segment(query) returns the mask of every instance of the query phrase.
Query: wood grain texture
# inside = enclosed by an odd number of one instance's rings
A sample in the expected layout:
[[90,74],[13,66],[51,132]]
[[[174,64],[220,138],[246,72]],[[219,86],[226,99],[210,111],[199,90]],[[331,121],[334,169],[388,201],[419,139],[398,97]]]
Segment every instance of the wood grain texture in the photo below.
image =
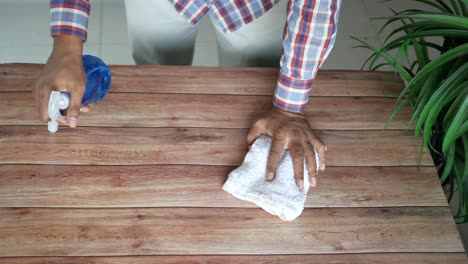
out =
[[298,219],[292,222],[284,222],[260,209],[216,208],[157,208],[135,209],[46,209],[21,208],[17,209],[1,208],[0,245],[0,256],[101,256],[134,255],[263,254],[305,254],[352,253],[421,252],[464,252],[458,234],[448,207],[406,207],[404,208],[368,208],[306,209]]
[[[225,165],[235,166],[240,165],[247,150],[246,137],[247,131],[243,129],[174,128],[98,128],[82,127],[78,129],[63,128],[56,134],[49,133],[45,127],[31,126],[0,126],[0,164],[12,163],[31,164],[71,164],[94,165],[137,165],[160,164]],[[315,131],[328,148],[327,166],[414,166],[419,164],[419,142],[415,139],[412,131],[387,130],[382,132],[377,130],[363,131]],[[432,161],[429,156],[425,153],[421,165],[433,165]]]
[[[224,192],[221,188],[228,174],[235,167],[213,166],[162,165],[150,166],[65,166],[43,165],[0,165],[0,207],[167,207],[255,207],[254,204],[239,200]],[[329,167],[320,175],[318,186],[310,191],[305,207],[372,207],[399,206],[447,206],[447,201],[438,181],[435,169],[430,167],[352,167]]]
[[[263,95],[272,95],[276,85],[278,73],[278,69],[270,68],[221,68],[217,67],[169,66],[110,66],[113,75],[112,84],[112,92],[176,93]],[[324,70],[319,72],[313,86],[312,96],[395,96],[399,94],[404,84],[398,76],[390,72],[380,72]],[[34,83],[43,65],[37,64],[0,64],[0,91],[31,91]]]
[[403,86],[403,82],[394,73],[344,71],[320,71],[314,84],[307,112],[316,133],[328,147],[327,170],[319,176],[319,186],[311,191],[303,213],[295,222],[284,222],[249,203],[238,200],[222,191],[221,186],[230,171],[241,163],[247,150],[246,135],[251,121],[271,106],[271,96],[276,85],[278,69],[146,66],[111,66],[113,81],[111,93],[80,120],[81,127],[75,129],[63,128],[56,134],[49,134],[45,125],[39,122],[30,92],[43,64],[0,64],[0,263],[12,264],[157,263],[291,263],[295,264],[316,263],[466,263],[461,242],[431,159],[425,151],[418,171],[420,141],[414,138],[414,131],[406,130],[411,112],[407,108],[394,120],[389,130],[381,131]]
[[[225,128],[249,128],[253,120],[257,117],[268,112],[272,105],[270,96],[209,95],[165,94],[137,94],[113,93],[97,105],[93,105],[90,113],[82,114],[80,121],[80,126],[142,127],[202,127]],[[354,129],[383,129],[394,107],[395,98],[328,97],[317,97],[310,100],[306,113],[314,129]],[[39,120],[38,112],[31,93],[17,92],[2,93],[0,97],[0,125],[46,125]],[[394,120],[388,128],[407,129],[411,115],[410,109],[406,107]]]
[[381,254],[342,254],[320,255],[274,255],[226,256],[148,256],[126,257],[47,257],[25,258],[0,258],[0,262],[4,264],[156,264],[236,264],[240,263],[251,264],[278,264],[282,263],[287,264],[393,264],[397,263],[426,264],[460,264],[467,263],[465,253],[383,253]]

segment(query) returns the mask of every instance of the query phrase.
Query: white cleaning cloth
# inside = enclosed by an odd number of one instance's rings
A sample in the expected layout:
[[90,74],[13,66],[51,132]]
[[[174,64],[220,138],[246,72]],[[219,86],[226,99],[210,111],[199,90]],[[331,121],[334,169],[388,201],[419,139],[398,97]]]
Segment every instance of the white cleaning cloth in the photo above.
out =
[[[259,136],[251,147],[244,160],[241,166],[231,172],[223,186],[223,190],[242,200],[246,200],[255,204],[271,214],[279,216],[283,221],[291,221],[295,219],[302,213],[309,188],[310,187],[309,178],[306,167],[304,169],[304,191],[300,191],[295,182],[293,166],[292,160],[288,150],[284,152],[276,172],[276,177],[271,182],[266,179],[266,170],[269,152],[271,144],[271,138],[266,136]],[[319,167],[319,161],[317,153],[315,151],[317,169]]]

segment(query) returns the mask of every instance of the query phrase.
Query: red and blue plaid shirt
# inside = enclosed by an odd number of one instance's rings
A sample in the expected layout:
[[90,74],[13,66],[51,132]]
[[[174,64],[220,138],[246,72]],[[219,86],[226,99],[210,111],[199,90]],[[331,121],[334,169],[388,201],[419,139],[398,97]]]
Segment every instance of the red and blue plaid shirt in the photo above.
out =
[[[297,112],[303,111],[308,100],[313,81],[319,68],[327,57],[335,41],[341,0],[289,0],[287,10],[287,20],[283,36],[283,52],[280,63],[281,67],[273,101],[275,106],[286,111]],[[219,26],[226,32],[232,32],[251,22],[272,8],[279,0],[170,0],[178,12],[187,18],[189,22],[195,24],[209,11],[213,12]],[[89,0],[50,0],[51,22],[51,35],[75,35],[86,41],[88,19],[90,8]]]

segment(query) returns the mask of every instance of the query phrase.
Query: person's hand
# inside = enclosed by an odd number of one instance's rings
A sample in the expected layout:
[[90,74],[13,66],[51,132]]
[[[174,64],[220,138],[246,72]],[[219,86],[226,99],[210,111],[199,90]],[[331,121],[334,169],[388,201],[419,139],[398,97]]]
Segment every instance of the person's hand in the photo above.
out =
[[33,93],[39,112],[41,120],[45,122],[49,121],[48,110],[48,104],[51,91],[69,92],[70,96],[70,104],[65,113],[67,118],[58,122],[76,128],[80,111],[86,112],[90,109],[86,106],[80,106],[86,85],[86,75],[84,71],[82,60],[82,40],[74,36],[56,36],[54,39],[54,48],[46,64],[40,73],[36,81],[33,89]]
[[272,137],[272,142],[267,165],[266,179],[270,181],[275,178],[276,172],[283,150],[289,149],[293,161],[294,175],[296,184],[301,191],[304,187],[303,179],[304,175],[304,158],[310,179],[311,186],[316,186],[316,178],[317,174],[316,163],[314,148],[316,149],[319,156],[320,164],[320,170],[325,170],[326,154],[327,148],[314,134],[308,121],[304,115],[297,113],[293,113],[274,108],[273,110],[253,122],[247,137],[248,144],[250,145],[254,142],[256,138],[263,134]]

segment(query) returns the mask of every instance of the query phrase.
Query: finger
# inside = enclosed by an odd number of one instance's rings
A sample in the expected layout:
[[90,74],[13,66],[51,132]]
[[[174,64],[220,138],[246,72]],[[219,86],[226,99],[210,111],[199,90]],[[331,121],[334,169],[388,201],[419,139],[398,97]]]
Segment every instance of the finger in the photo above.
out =
[[276,174],[276,170],[279,164],[283,150],[284,150],[284,140],[281,140],[283,139],[277,137],[273,137],[273,138],[268,158],[266,176],[267,180],[271,181],[275,178]]
[[326,149],[325,145],[321,142],[321,140],[311,133],[309,135],[309,139],[313,146],[317,151],[319,157],[320,169],[321,171],[325,170],[326,158]]
[[86,113],[90,111],[90,107],[88,105],[84,105],[80,107],[80,112]]
[[68,126],[69,125],[66,119],[61,119],[57,120],[58,123],[63,125],[67,125]]
[[310,142],[307,142],[305,148],[305,157],[307,169],[308,170],[309,180],[312,187],[315,187],[317,179],[316,180],[317,172],[316,163],[315,152],[313,147]]
[[69,124],[69,126],[73,128],[77,126],[78,119],[80,112],[81,103],[84,89],[74,89],[70,90],[70,105],[68,109],[67,110],[67,120]]
[[35,94],[36,100],[39,110],[40,117],[41,121],[45,122],[49,122],[48,107],[49,100],[50,94],[50,90],[48,89],[40,88],[38,87]]
[[259,121],[257,121],[253,123],[249,130],[247,137],[247,141],[248,145],[251,145],[255,140],[257,138],[262,134],[263,130]]
[[290,151],[293,163],[294,175],[297,187],[301,190],[305,189],[304,188],[304,181],[303,183],[304,175],[304,151],[302,145],[295,143],[293,143],[290,147]]

